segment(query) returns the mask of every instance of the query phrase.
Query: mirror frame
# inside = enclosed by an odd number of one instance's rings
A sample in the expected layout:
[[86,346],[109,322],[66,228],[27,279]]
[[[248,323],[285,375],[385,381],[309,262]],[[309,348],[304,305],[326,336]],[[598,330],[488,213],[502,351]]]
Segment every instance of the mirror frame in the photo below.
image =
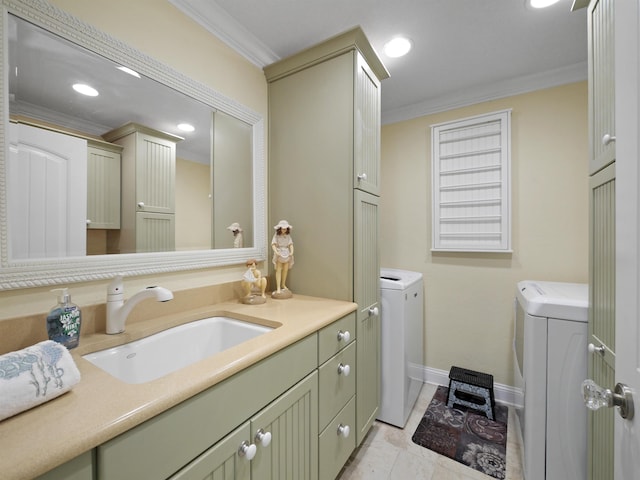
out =
[[[0,112],[3,123],[0,129],[0,290],[48,286],[67,283],[84,282],[111,278],[116,274],[131,276],[174,272],[240,264],[251,258],[261,261],[266,260],[264,120],[260,114],[140,52],[135,49],[42,0],[0,0],[2,7],[2,19],[0,29],[2,40],[0,51],[3,61],[0,67]],[[253,126],[253,212],[254,230],[253,247],[249,248],[104,255],[11,261],[9,254],[9,241],[7,221],[6,159],[8,154],[7,134],[9,119],[7,58],[8,60],[8,39],[6,35],[8,13],[22,18],[110,60],[123,64],[157,81],[208,105],[214,110],[221,110]]]

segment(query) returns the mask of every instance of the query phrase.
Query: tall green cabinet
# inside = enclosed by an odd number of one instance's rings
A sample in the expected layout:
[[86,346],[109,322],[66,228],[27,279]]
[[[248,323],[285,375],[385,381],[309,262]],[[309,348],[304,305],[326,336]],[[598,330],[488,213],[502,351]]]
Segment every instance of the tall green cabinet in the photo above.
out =
[[356,439],[359,444],[375,419],[379,403],[380,375],[380,348],[378,214],[380,167],[380,82],[389,74],[359,27],[264,68],[269,87],[269,216],[272,227],[284,218],[293,226],[291,233],[295,248],[295,263],[289,274],[287,285],[293,293],[352,301],[358,304],[356,340],[357,359],[356,366]]
[[[588,8],[589,61],[589,137],[590,209],[589,292],[590,301],[589,314],[589,343],[595,347],[589,355],[588,369],[590,378],[603,388],[612,388],[615,384],[615,183],[615,176],[614,47],[614,0],[590,0]],[[601,409],[588,412],[588,480],[607,480],[613,478],[614,447],[614,409]]]

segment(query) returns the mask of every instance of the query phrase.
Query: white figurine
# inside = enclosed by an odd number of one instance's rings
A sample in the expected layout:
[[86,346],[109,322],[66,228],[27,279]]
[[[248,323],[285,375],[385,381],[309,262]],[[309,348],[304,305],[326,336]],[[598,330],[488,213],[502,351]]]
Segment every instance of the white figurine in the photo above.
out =
[[[261,272],[257,269],[256,260],[252,259],[246,261],[247,270],[244,274],[242,280],[242,284],[245,292],[244,303],[262,303],[266,297],[265,293],[267,284],[267,279],[262,276]],[[256,301],[256,295],[252,294],[254,287],[260,291],[260,297],[261,301]]]
[[235,222],[226,228],[233,233],[234,237],[234,241],[233,246],[235,248],[243,248],[243,231],[239,224],[239,223]]
[[281,220],[274,228],[276,231],[271,242],[273,253],[273,263],[275,267],[276,281],[277,290],[273,292],[272,297],[277,298],[289,298],[291,294],[286,285],[286,281],[289,269],[294,265],[294,248],[290,233],[292,226],[285,220]]

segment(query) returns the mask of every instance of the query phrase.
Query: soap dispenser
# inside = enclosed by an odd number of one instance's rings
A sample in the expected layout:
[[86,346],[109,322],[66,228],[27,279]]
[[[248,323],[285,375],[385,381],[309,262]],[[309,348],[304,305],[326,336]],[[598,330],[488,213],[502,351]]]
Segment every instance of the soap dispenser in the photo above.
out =
[[67,288],[52,289],[51,292],[57,295],[57,305],[52,308],[46,319],[46,326],[49,339],[59,343],[70,349],[77,347],[79,342],[81,323],[81,312],[77,305],[72,303]]

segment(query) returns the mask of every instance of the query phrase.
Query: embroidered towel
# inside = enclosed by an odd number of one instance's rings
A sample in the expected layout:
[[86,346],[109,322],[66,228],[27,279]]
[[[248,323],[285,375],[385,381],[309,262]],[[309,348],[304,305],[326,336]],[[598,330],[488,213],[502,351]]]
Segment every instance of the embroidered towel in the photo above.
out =
[[0,356],[0,421],[4,419],[57,397],[69,390],[80,381],[80,373],[74,361],[66,347],[51,340],[47,340],[21,350],[8,353]]

